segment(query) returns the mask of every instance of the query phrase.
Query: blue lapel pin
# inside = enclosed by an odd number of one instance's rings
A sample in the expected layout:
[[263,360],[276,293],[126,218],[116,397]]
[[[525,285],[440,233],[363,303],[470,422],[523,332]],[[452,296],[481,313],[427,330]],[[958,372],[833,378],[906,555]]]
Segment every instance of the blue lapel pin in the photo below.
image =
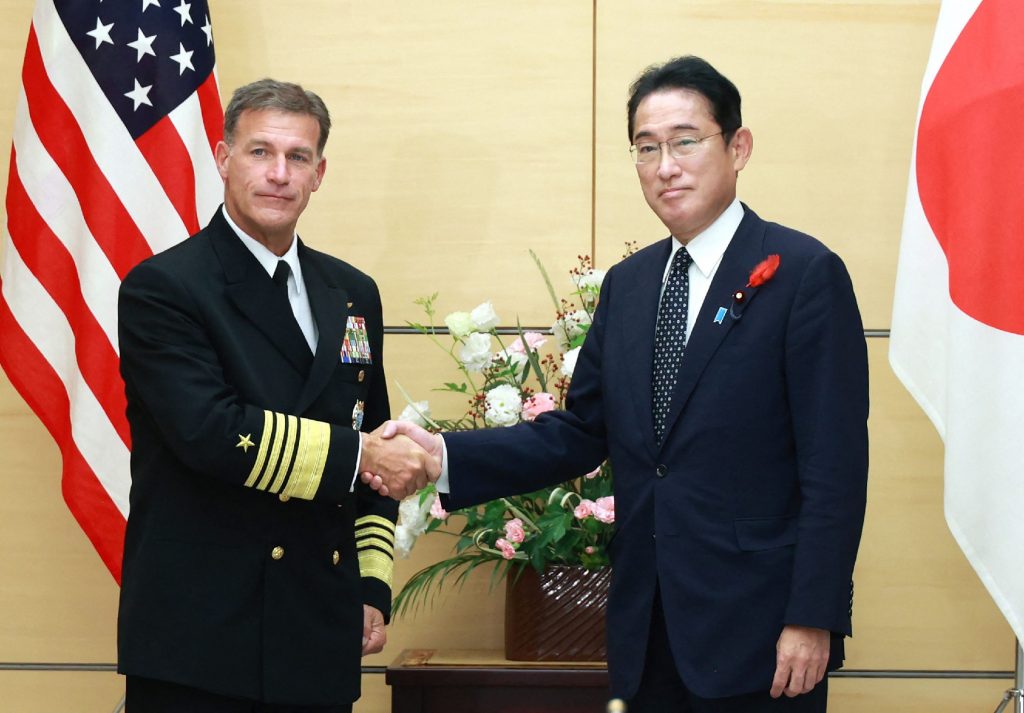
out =
[[725,317],[728,311],[725,307],[720,307],[717,312],[714,319],[714,324],[722,324]]

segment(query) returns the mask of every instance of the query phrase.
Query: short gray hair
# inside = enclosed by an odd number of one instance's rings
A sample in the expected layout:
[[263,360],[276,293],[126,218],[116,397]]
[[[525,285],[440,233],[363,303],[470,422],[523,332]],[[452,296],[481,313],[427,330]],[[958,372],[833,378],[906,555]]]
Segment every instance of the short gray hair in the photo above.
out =
[[229,146],[233,144],[235,128],[242,113],[248,111],[272,110],[312,116],[316,119],[319,125],[318,155],[322,155],[331,127],[331,121],[326,105],[318,95],[296,84],[264,78],[243,86],[235,90],[225,111],[224,120],[224,140]]

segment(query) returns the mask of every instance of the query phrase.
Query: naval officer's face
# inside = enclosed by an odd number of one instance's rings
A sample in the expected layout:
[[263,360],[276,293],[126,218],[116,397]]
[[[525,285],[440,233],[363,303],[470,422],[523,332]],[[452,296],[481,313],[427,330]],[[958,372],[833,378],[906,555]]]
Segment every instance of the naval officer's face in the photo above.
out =
[[[635,113],[633,142],[641,148],[641,160],[636,167],[646,201],[674,236],[684,244],[708,227],[735,199],[738,172],[745,166],[752,149],[752,136],[747,128],[739,128],[726,144],[721,128],[713,118],[707,98],[692,90],[670,89],[650,94],[641,101]],[[687,155],[673,156],[667,143],[671,141],[675,145],[688,151]]]
[[314,116],[271,110],[247,110],[241,114],[236,125],[232,146],[222,142],[215,149],[218,168],[225,184],[225,204],[231,218],[246,233],[281,256],[290,245],[298,219],[308,203],[310,194],[318,189],[326,167],[326,159],[318,155],[319,126]]

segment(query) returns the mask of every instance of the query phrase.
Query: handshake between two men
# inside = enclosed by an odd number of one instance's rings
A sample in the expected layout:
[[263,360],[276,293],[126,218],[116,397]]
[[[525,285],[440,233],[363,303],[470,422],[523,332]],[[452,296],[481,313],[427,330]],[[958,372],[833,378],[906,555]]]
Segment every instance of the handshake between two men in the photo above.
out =
[[359,466],[361,480],[382,495],[399,500],[412,494],[438,479],[442,471],[444,449],[443,438],[438,434],[433,434],[412,423],[401,421],[387,421],[371,433],[362,433],[362,451]]

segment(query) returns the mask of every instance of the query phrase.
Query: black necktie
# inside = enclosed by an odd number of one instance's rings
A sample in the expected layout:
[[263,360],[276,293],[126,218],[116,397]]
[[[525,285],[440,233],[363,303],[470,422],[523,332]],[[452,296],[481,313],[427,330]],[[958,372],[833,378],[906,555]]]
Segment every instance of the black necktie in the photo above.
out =
[[272,279],[275,284],[285,295],[287,298],[287,282],[290,272],[289,264],[284,260],[279,260],[275,269]]
[[652,374],[652,411],[656,440],[660,444],[663,438],[666,420],[670,407],[679,367],[685,350],[688,303],[688,269],[693,259],[685,248],[680,248],[674,256],[658,312]]

